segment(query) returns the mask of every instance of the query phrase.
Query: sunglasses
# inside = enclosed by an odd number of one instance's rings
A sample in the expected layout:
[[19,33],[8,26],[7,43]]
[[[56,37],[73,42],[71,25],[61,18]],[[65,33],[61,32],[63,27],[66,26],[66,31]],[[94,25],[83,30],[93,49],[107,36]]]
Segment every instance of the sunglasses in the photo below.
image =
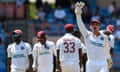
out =
[[11,37],[15,38],[20,36],[21,35],[15,33],[11,35],[13,36]]

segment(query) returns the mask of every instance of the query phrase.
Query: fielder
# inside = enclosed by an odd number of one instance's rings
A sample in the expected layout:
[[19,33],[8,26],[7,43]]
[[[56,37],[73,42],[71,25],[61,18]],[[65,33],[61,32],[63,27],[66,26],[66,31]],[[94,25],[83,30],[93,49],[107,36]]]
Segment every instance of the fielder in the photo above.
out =
[[34,44],[33,51],[33,65],[32,65],[34,72],[53,72],[53,55],[56,56],[56,50],[54,42],[47,40],[46,35],[47,34],[43,31],[39,31],[37,34],[37,40],[38,42]]
[[82,11],[83,6],[84,8],[84,3],[82,2],[79,3],[78,1],[75,6],[75,12],[77,20],[77,23],[82,34],[85,40],[86,47],[87,49],[87,53],[88,59],[86,67],[86,72],[109,72],[108,66],[107,63],[107,59],[110,63],[111,65],[112,63],[111,57],[108,50],[109,43],[108,39],[106,35],[100,33],[99,30],[100,26],[100,22],[98,20],[94,20],[90,22],[90,28],[92,31],[92,32],[87,30],[85,27],[81,17]]
[[[106,30],[101,30],[100,32],[108,36],[110,43],[110,52],[112,58],[113,56],[114,43],[115,39],[113,34],[114,30],[114,26],[112,25],[108,25],[106,28]],[[110,72],[112,72],[113,68],[112,70],[112,65],[110,68]]]
[[74,25],[72,24],[67,24],[64,26],[65,32],[66,32],[64,36],[63,36],[59,39],[58,39],[56,44],[57,52],[57,63],[59,67],[58,66],[59,70],[61,70],[63,72],[80,72],[80,70],[82,66],[82,59],[81,61],[82,57],[82,51],[81,42],[79,38],[75,37],[72,33],[74,30]]
[[32,58],[32,49],[29,43],[23,41],[22,38],[23,32],[19,29],[17,29],[12,32],[12,37],[14,41],[12,44],[8,45],[7,51],[8,55],[8,67],[10,68],[9,72],[25,72],[29,69]]
[[100,32],[108,36],[109,36],[110,46],[110,51],[111,55],[113,55],[113,51],[115,39],[113,34],[114,30],[114,26],[112,25],[108,25],[106,28],[106,30],[101,30]]

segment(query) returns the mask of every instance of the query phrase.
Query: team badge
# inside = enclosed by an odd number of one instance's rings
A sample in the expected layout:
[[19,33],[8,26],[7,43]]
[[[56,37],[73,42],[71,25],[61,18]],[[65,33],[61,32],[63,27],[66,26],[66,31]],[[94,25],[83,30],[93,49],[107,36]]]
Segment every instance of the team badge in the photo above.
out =
[[21,49],[22,50],[26,49],[22,46]]
[[49,46],[46,46],[46,49],[49,49]]
[[104,40],[104,37],[99,38],[102,40]]

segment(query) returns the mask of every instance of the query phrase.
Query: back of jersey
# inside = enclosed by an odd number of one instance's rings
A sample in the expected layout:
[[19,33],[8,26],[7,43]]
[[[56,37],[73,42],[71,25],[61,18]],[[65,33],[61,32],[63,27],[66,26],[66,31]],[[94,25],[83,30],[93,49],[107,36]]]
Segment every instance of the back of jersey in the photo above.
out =
[[81,41],[76,37],[69,33],[66,34],[61,38],[57,41],[57,49],[61,50],[60,51],[60,57],[59,55],[60,59],[60,62],[79,62],[79,48],[81,48]]

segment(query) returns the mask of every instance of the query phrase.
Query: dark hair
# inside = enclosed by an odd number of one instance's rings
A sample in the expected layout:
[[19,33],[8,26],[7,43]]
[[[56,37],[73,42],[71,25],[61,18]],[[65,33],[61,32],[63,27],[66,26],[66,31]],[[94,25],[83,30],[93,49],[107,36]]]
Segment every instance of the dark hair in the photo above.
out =
[[66,33],[73,33],[75,31],[73,30],[65,30]]

